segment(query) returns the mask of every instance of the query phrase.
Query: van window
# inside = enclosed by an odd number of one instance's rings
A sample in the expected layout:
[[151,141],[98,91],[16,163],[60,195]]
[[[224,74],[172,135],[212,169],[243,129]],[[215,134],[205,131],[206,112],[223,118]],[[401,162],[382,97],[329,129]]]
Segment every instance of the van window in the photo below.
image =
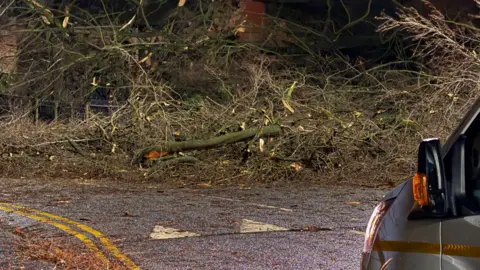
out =
[[474,212],[480,211],[480,143],[480,119],[477,118],[472,124],[469,128],[465,134],[467,138],[465,152],[466,150],[466,190],[467,200],[463,206]]

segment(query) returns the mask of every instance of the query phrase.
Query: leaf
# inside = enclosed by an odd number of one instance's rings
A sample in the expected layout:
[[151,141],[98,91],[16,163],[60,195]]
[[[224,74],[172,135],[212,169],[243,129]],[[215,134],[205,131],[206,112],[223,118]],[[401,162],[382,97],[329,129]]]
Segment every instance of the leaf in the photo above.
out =
[[201,183],[196,186],[203,187],[211,187],[211,184],[209,183]]
[[98,83],[96,81],[96,77],[93,77],[91,84],[90,82],[91,85],[96,87],[97,85],[98,87]]
[[264,150],[265,140],[262,138],[260,138],[259,141],[259,146],[260,152],[262,152],[263,154]]
[[291,96],[294,90],[297,83],[297,81],[294,81],[287,91],[287,100],[286,100],[289,104],[291,100]]
[[62,27],[65,28],[69,27],[68,26],[69,21],[70,17],[70,10],[68,6],[66,6],[65,9],[65,15],[64,19],[62,23]]
[[302,231],[319,232],[317,231],[332,231],[333,229],[325,227],[310,226],[306,226],[302,228]]
[[62,26],[63,28],[67,28],[70,16],[65,16],[63,21]]
[[245,27],[238,27],[235,32],[235,34],[239,33],[243,33],[247,30],[246,29]]
[[52,23],[47,19],[48,18],[42,15],[41,17],[44,23],[48,25],[49,25]]
[[235,219],[225,218],[225,222],[226,221],[230,223],[239,223],[240,221]]
[[303,170],[303,167],[299,164],[295,162],[296,163],[293,163],[289,166],[292,168],[296,171],[298,172],[299,171]]
[[353,126],[354,123],[353,122],[349,122],[347,123],[343,123],[341,124],[344,129],[347,129]]
[[285,108],[291,112],[292,113],[294,113],[294,111],[290,104],[292,94],[294,90],[297,83],[297,81],[294,81],[291,86],[287,89],[287,93],[285,98],[282,98],[282,102]]
[[149,52],[144,58],[139,61],[139,63],[143,63],[147,61],[149,59],[150,59],[153,54],[151,53],[153,52]]
[[144,156],[147,160],[150,160],[166,156],[167,154],[168,156],[168,152],[166,151],[159,152],[157,151],[152,151],[148,153]]
[[185,5],[186,1],[187,0],[179,0],[178,5],[178,7],[183,7]]
[[355,111],[354,114],[355,117],[358,118],[362,116],[363,114],[361,112]]
[[293,108],[283,99],[282,98],[282,102],[285,108],[291,112],[293,115],[294,111]]
[[405,123],[414,124],[417,122],[415,120],[407,119],[403,119],[404,124]]
[[353,202],[345,202],[346,205],[359,205],[362,203],[355,201]]
[[72,202],[71,200],[58,200],[56,201],[55,202],[55,203],[60,204],[68,204]]
[[42,13],[41,17],[44,22],[48,25],[50,25],[54,23],[54,16],[53,14],[45,5],[34,0],[27,0],[27,1],[31,6],[31,7],[36,9],[40,12]]

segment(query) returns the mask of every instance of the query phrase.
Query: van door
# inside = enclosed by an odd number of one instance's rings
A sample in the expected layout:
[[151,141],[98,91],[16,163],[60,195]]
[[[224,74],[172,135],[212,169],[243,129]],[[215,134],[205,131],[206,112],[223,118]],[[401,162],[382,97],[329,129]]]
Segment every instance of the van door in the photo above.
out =
[[[441,226],[442,258],[442,269],[480,269],[480,165],[480,117],[476,116],[471,125],[467,128],[462,136],[465,141],[463,156],[458,156],[447,154],[445,159],[450,165],[450,175],[455,201],[451,206],[456,209],[456,216],[451,218],[447,218],[442,221]],[[460,163],[455,163],[455,160],[460,160],[464,157],[464,164]],[[459,135],[458,140],[461,139]]]
[[445,270],[462,269],[466,270],[471,269],[480,269],[480,215],[474,215],[442,221],[441,226],[442,258],[441,270]]

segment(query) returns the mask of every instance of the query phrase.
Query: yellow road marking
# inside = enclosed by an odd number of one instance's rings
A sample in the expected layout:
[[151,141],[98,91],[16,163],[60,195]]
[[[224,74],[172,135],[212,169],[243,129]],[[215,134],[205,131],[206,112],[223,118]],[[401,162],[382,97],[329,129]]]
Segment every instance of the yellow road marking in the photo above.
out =
[[104,255],[92,241],[86,236],[77,231],[76,231],[65,225],[55,222],[43,217],[30,214],[11,208],[7,207],[3,204],[0,205],[0,210],[13,213],[33,219],[54,226],[63,231],[75,237],[84,243],[87,247],[89,249],[94,253],[96,257],[100,259],[103,263],[107,264],[111,263]]
[[117,247],[112,244],[108,237],[99,231],[81,223],[59,216],[49,213],[34,209],[28,208],[22,206],[6,203],[0,203],[0,206],[12,207],[23,211],[32,212],[49,218],[67,223],[73,225],[82,230],[89,233],[99,240],[102,245],[108,250],[112,253],[112,255],[124,263],[128,267],[133,270],[141,270],[134,262],[121,252]]

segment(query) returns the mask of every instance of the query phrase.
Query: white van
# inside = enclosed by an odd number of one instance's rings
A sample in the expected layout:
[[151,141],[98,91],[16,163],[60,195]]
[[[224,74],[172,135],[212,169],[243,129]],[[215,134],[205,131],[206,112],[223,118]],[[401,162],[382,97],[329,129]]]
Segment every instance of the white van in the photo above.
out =
[[362,257],[361,269],[480,269],[480,98],[444,145],[440,145],[439,139],[426,139],[420,143],[418,155],[418,166],[416,175],[388,193],[374,211],[367,226]]

